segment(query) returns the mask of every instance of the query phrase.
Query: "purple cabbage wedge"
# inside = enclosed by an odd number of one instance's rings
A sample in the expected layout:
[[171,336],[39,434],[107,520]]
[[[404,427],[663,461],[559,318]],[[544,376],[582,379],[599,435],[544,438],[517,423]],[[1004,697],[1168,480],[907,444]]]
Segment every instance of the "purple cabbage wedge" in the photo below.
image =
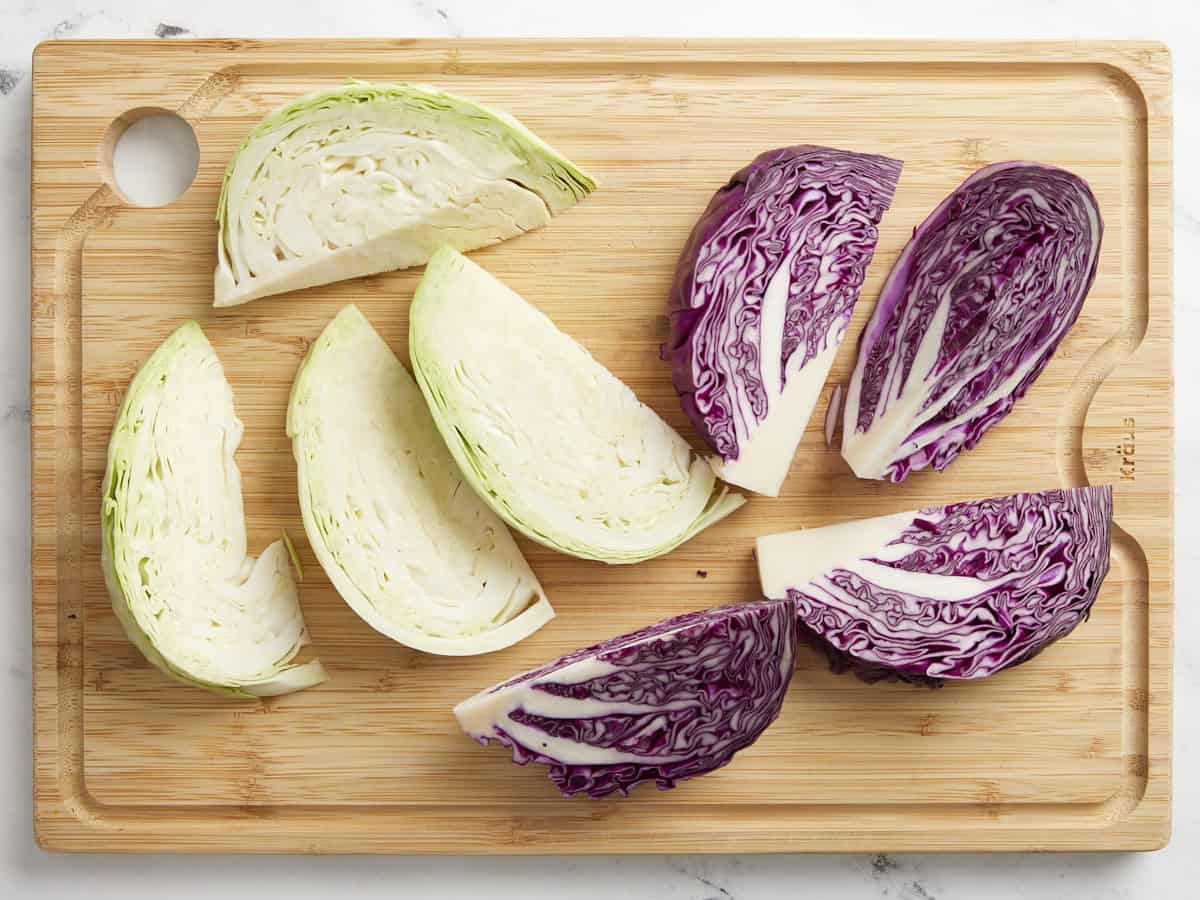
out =
[[825,646],[836,671],[851,669],[870,682],[884,677],[929,684],[984,677],[1025,661],[1070,632],[1087,617],[1109,568],[1112,507],[1111,486],[1051,490],[962,503],[758,538],[756,551],[764,595],[795,600],[803,637]]
[[1096,200],[1085,181],[1062,169],[1030,162],[1005,162],[981,168],[946,198],[916,230],[890,273],[860,343],[856,365],[846,399],[842,453],[858,477],[901,482],[910,472],[931,466],[940,472],[963,450],[973,448],[987,430],[1008,414],[1037,378],[1076,319],[1095,276],[1103,227]]
[[638,784],[654,781],[663,790],[726,765],[736,752],[752,744],[779,713],[794,668],[797,635],[795,603],[788,598],[780,601],[758,601],[685,614],[573,653],[482,692],[458,705],[454,712],[465,733],[485,744],[493,739],[512,749],[514,762],[549,764],[550,777],[564,797],[585,794],[595,798],[627,793]]
[[678,262],[669,305],[670,335],[662,349],[685,412],[716,455],[709,460],[721,479],[771,497],[778,494],[849,321],[878,238],[877,225],[893,199],[902,164],[893,159],[814,146],[795,146],[762,153],[715,194],[694,228]]

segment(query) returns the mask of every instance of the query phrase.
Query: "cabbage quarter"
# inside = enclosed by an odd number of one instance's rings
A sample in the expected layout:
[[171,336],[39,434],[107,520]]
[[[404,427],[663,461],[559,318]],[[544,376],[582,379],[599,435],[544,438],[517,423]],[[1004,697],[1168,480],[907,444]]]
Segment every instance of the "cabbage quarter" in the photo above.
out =
[[595,189],[593,180],[509,115],[421,84],[376,85],[356,82],[336,90],[313,93],[267,116],[253,129],[227,167],[218,207],[218,260],[214,284],[214,306],[231,306],[272,294],[423,264],[441,243],[467,250],[493,244],[544,225]]
[[982,678],[1029,660],[1087,619],[1110,567],[1112,511],[1112,486],[1087,486],[963,502],[757,538],[755,551],[764,596],[794,600],[802,635],[825,649],[834,671],[852,671],[868,681],[899,679],[920,684]]
[[410,355],[415,375],[444,440],[473,487],[510,525],[540,543],[570,555],[612,563],[632,563],[662,555],[738,508],[745,498],[729,492],[687,442],[627,387],[546,316],[476,264],[448,247],[432,257],[415,294],[410,313]]
[[504,648],[530,635],[554,616],[539,584],[502,521],[470,489],[441,439],[419,391],[408,372],[357,308],[346,306],[312,346],[295,380],[286,423],[297,463],[300,504],[308,540],[327,575],[349,606],[374,629],[416,650],[446,655],[471,655]]
[[239,471],[233,459],[244,429],[234,412],[232,392],[214,351],[196,322],[188,322],[175,331],[144,364],[131,383],[113,429],[102,490],[102,564],[113,608],[129,638],[155,667],[179,681],[237,697],[276,695],[309,687],[326,679],[318,661],[294,665],[290,663],[308,639],[284,540],[273,542],[256,560],[248,556]]

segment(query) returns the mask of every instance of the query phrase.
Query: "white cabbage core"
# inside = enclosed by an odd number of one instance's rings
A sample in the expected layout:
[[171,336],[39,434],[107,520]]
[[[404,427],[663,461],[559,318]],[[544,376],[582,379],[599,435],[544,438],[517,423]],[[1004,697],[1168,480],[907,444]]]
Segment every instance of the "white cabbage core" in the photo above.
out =
[[[757,538],[755,551],[763,593],[768,599],[785,599],[789,589],[795,589],[837,606],[843,605],[838,591],[826,589],[826,577],[835,569],[851,570],[883,591],[893,591],[948,602],[970,599],[985,591],[991,582],[982,578],[906,571],[879,563],[893,562],[913,552],[913,545],[897,540],[919,515],[915,512],[907,512],[823,527],[764,536]],[[1005,574],[995,580],[1002,581],[1009,576]]]
[[[759,329],[760,375],[767,402],[767,415],[756,423],[745,421],[746,434],[739,437],[737,458],[727,460],[713,455],[709,460],[717,475],[730,483],[767,496],[778,496],[841,343],[847,323],[839,316],[834,318],[823,338],[822,349],[805,363],[807,341],[801,341],[784,364],[782,357],[788,299],[792,282],[792,264],[797,253],[812,251],[803,242],[784,257],[769,281],[761,301]],[[834,235],[822,252],[818,277],[810,290],[814,294],[828,292],[838,278],[832,267],[839,246],[852,238],[844,231]]]
[[[564,667],[550,671],[545,676],[482,692],[458,704],[454,709],[455,718],[465,733],[476,738],[495,738],[499,727],[520,745],[538,748],[540,753],[563,765],[603,765],[625,763],[645,763],[648,756],[553,735],[511,718],[512,713],[519,710],[525,714],[565,719],[617,715],[640,715],[661,713],[672,708],[671,704],[645,704],[558,696],[534,687],[541,682],[562,685],[584,682],[604,677],[617,671],[617,667],[594,657],[586,657]],[[654,757],[657,762],[669,762],[682,758],[681,754],[659,753]],[[632,647],[649,640],[661,640],[671,632],[650,635],[626,646]]]

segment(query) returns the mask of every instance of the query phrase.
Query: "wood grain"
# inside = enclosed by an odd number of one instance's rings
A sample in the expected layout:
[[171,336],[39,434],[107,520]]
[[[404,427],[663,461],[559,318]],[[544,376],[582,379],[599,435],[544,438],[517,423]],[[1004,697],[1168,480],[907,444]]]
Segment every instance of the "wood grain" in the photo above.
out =
[[[1171,139],[1169,58],[1162,45],[1123,43],[816,43],[789,41],[217,41],[47,43],[34,57],[32,376],[36,834],[43,847],[64,850],[510,853],[1138,849],[1162,846],[1169,836],[1172,613]],[[307,345],[345,302],[356,302],[404,358],[408,303],[420,272],[400,272],[212,310],[216,192],[228,157],[254,122],[276,104],[348,77],[425,80],[508,110],[598,178],[599,192],[543,229],[474,256],[546,312],[690,438],[656,346],[665,334],[665,297],[676,253],[714,188],[761,149],[806,141],[898,156],[906,166],[852,325],[857,333],[910,229],[963,177],[987,162],[1023,157],[1067,166],[1091,182],[1107,219],[1099,276],[1078,322],[1025,401],[944,475],[919,474],[900,486],[858,481],[822,440],[820,403],[780,499],[759,499],[666,558],[627,568],[585,563],[521,543],[555,603],[559,618],[522,645],[481,658],[449,659],[415,653],[372,632],[336,595],[303,542],[284,413],[290,383]],[[646,788],[624,802],[563,802],[537,767],[520,768],[461,737],[449,712],[455,701],[528,665],[673,613],[754,597],[753,536],[965,498],[1089,482],[1116,486],[1114,565],[1089,623],[1033,661],[990,680],[931,692],[831,675],[816,654],[804,652],[780,721],[728,768],[663,795]],[[239,455],[252,550],[289,528],[306,564],[301,603],[330,681],[319,688],[259,703],[232,703],[164,680],[125,639],[110,609],[98,563],[99,492],[109,431],[128,379],[155,346],[184,318],[198,318],[223,360],[247,434]],[[202,153],[196,182],[176,203],[155,210],[128,206],[109,183],[102,151],[133,110],[178,109],[195,127]],[[845,342],[829,385],[848,376],[855,346]]]

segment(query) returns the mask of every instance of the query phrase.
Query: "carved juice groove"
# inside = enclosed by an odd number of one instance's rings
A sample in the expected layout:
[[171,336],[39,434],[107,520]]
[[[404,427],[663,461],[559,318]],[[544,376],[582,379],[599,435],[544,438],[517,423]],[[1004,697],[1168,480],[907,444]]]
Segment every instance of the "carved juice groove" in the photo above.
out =
[[[1118,525],[1114,525],[1112,555],[1124,574],[1126,587],[1122,601],[1124,630],[1129,639],[1124,641],[1122,663],[1125,673],[1124,683],[1126,691],[1138,696],[1148,696],[1150,688],[1149,681],[1150,600],[1149,593],[1150,571],[1145,552],[1135,538]],[[1149,725],[1148,704],[1125,702],[1123,706],[1122,754],[1127,761],[1142,762],[1126,769],[1122,789],[1115,798],[1114,819],[1132,812],[1142,800],[1146,792],[1148,780],[1145,762],[1149,757]]]
[[66,222],[59,233],[55,255],[54,291],[57,314],[55,324],[56,371],[68,376],[56,379],[56,433],[67,438],[59,448],[59,467],[56,478],[58,561],[57,637],[59,649],[57,671],[60,766],[64,800],[82,822],[91,816],[84,774],[82,713],[83,647],[84,621],[80,574],[82,565],[80,507],[84,494],[81,488],[82,448],[81,359],[82,249],[88,233],[112,218],[117,200],[110,188],[101,186]]
[[[1071,487],[1089,484],[1082,443],[1088,413],[1097,394],[1110,378],[1121,378],[1120,366],[1133,358],[1146,338],[1150,320],[1149,264],[1147,254],[1151,238],[1149,221],[1144,218],[1149,206],[1146,121],[1147,112],[1144,94],[1123,69],[1112,68],[1112,80],[1120,92],[1140,109],[1131,118],[1134,126],[1127,128],[1125,155],[1134,174],[1123,182],[1121,217],[1137,216],[1136,227],[1124,229],[1135,239],[1126,241],[1123,264],[1126,317],[1120,329],[1086,360],[1075,379],[1059,417],[1057,457],[1063,482]],[[1113,560],[1123,572],[1126,585],[1122,602],[1124,633],[1122,664],[1126,689],[1143,696],[1149,689],[1149,565],[1139,540],[1120,525],[1120,505],[1115,509],[1112,545]],[[1123,715],[1123,756],[1128,760],[1147,760],[1149,719],[1147,705],[1131,705]],[[1126,767],[1121,789],[1106,806],[1113,822],[1135,810],[1145,794],[1149,775],[1143,765]]]
[[[109,185],[101,185],[62,225],[57,235],[54,259],[56,427],[58,459],[56,486],[58,561],[57,629],[59,650],[57,670],[60,784],[64,801],[78,821],[96,823],[99,805],[88,791],[84,770],[83,685],[85,619],[80,576],[82,566],[81,505],[87,493],[82,489],[82,326],[83,248],[92,231],[110,224],[124,206],[120,197]],[[238,85],[237,79],[219,72],[204,81],[196,91],[182,102],[176,111],[182,118],[198,118],[207,114]]]
[[1138,108],[1132,119],[1135,125],[1126,129],[1124,155],[1128,158],[1134,179],[1122,181],[1121,216],[1127,220],[1132,214],[1139,217],[1135,227],[1126,229],[1135,239],[1127,242],[1123,256],[1124,283],[1122,287],[1126,302],[1126,317],[1120,329],[1084,363],[1074,381],[1059,415],[1058,456],[1060,475],[1068,486],[1081,486],[1088,483],[1082,445],[1082,438],[1089,409],[1099,389],[1123,361],[1131,359],[1145,339],[1150,321],[1150,295],[1147,253],[1150,241],[1150,223],[1146,217],[1149,207],[1146,122],[1147,110],[1142,92],[1121,72],[1122,77],[1112,76],[1123,96]]

